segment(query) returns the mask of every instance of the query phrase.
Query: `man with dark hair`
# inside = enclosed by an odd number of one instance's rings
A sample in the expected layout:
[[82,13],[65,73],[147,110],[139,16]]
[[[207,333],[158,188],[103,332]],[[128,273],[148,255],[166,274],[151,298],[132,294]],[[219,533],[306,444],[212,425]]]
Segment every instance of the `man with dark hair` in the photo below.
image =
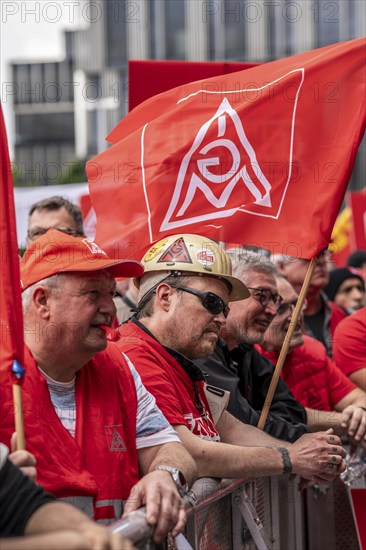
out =
[[329,275],[329,281],[324,291],[330,300],[348,314],[350,314],[360,309],[366,305],[365,283],[360,274],[353,268],[342,267],[332,270]]
[[28,220],[27,241],[27,248],[31,242],[45,233],[48,229],[53,228],[73,236],[84,236],[82,214],[80,208],[66,199],[60,196],[54,196],[39,201],[32,205],[29,212]]

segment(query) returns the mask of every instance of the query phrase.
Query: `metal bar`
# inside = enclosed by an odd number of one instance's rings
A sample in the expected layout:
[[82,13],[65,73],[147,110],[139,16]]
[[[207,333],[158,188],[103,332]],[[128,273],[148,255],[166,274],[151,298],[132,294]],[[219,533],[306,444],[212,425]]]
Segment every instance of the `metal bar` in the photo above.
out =
[[243,497],[239,503],[238,501],[238,505],[241,512],[244,520],[247,526],[258,549],[259,550],[269,550],[270,544],[267,539],[267,536],[263,525],[260,519],[257,514],[255,509],[244,488],[243,489]]

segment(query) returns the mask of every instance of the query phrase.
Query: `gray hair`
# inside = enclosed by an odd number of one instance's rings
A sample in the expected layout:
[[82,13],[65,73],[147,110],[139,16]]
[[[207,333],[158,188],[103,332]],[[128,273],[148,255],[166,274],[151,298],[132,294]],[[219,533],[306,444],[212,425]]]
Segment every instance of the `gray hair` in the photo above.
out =
[[298,258],[291,256],[283,254],[273,254],[271,257],[271,261],[275,266],[277,269],[281,269],[284,265],[291,263],[297,260]]
[[135,310],[135,315],[138,320],[145,317],[151,317],[154,311],[154,306],[153,301],[156,289],[160,284],[164,283],[174,288],[178,286],[184,286],[189,283],[191,279],[196,274],[188,275],[178,275],[175,273],[171,273],[162,279],[160,276],[158,282],[156,282],[156,273],[154,272],[143,274],[145,286],[151,277],[151,286],[141,297],[141,292],[139,298],[139,302]]
[[44,286],[49,290],[57,295],[61,294],[60,293],[60,288],[63,281],[63,274],[57,274],[40,280],[26,288],[22,293],[22,303],[23,311],[26,311],[30,305],[32,300],[33,293],[36,288],[40,286]]
[[275,265],[269,260],[267,256],[260,251],[256,252],[249,250],[240,250],[240,252],[228,250],[227,252],[231,259],[233,271],[233,275],[241,280],[242,280],[247,272],[252,271],[258,272],[273,276],[277,276],[277,271]]

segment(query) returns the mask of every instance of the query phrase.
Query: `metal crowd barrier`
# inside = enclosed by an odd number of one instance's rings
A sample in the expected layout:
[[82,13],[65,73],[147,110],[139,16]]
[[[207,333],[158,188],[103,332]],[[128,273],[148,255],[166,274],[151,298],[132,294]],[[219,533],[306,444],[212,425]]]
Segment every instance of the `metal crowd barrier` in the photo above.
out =
[[[347,488],[342,481],[338,480],[327,486],[316,486],[299,493],[296,481],[289,481],[288,476],[277,476],[258,479],[250,482],[204,478],[197,481],[192,489],[198,499],[193,508],[187,500],[186,507],[188,518],[185,535],[169,541],[167,547],[172,550],[277,550],[360,550]],[[128,517],[113,524],[111,528],[132,540],[138,549],[145,550],[156,548],[150,541],[151,529],[147,523],[143,508]],[[365,488],[365,479],[361,484]]]

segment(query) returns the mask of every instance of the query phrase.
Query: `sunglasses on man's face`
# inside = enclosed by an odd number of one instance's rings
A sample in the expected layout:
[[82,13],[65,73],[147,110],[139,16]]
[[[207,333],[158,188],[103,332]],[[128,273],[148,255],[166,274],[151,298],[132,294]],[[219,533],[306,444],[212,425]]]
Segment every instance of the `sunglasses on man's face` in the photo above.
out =
[[203,305],[211,314],[216,315],[222,313],[226,319],[229,313],[230,309],[220,297],[215,294],[211,292],[207,292],[199,291],[195,289],[188,287],[181,286],[177,286],[176,289],[185,292],[192,294],[198,297]]
[[263,288],[259,288],[247,287],[250,292],[251,296],[255,299],[260,302],[263,307],[267,307],[270,303],[272,301],[276,308],[277,311],[282,301],[282,297],[277,293],[273,293],[268,289]]

